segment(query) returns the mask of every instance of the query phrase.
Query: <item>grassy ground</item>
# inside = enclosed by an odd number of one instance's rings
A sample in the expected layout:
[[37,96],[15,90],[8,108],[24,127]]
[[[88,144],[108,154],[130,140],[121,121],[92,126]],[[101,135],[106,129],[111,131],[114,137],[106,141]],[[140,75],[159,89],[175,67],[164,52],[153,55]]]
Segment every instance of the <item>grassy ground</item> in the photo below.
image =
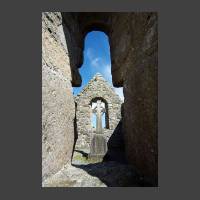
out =
[[89,157],[87,153],[83,153],[82,151],[75,151],[73,157],[72,163],[77,164],[84,164],[97,163],[102,162],[102,158],[93,158]]

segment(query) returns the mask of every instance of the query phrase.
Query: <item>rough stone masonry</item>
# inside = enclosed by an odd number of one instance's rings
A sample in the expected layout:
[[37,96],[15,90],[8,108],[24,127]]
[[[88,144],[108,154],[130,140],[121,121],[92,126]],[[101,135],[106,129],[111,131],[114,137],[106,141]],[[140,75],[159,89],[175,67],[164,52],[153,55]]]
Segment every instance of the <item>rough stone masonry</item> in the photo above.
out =
[[103,128],[103,133],[107,140],[108,141],[111,135],[115,129],[119,122],[121,118],[121,107],[122,101],[119,96],[115,93],[114,89],[103,77],[100,73],[97,73],[89,82],[77,96],[75,96],[76,108],[76,119],[77,127],[78,139],[76,143],[76,149],[83,149],[89,151],[90,147],[91,140],[96,132],[96,128],[92,127],[92,103],[100,100],[105,103],[105,128]]
[[124,135],[125,153],[129,164],[135,166],[153,186],[158,186],[158,128],[157,124],[158,100],[158,38],[158,14],[155,12],[127,12],[123,13],[109,12],[85,12],[81,13],[75,12],[44,12],[42,15],[42,172],[43,180],[59,171],[65,164],[70,163],[74,144],[75,112],[75,104],[72,92],[72,87],[81,86],[81,77],[78,71],[83,62],[84,39],[87,33],[94,30],[103,31],[108,35],[110,46],[112,80],[114,87],[123,87],[124,95],[124,101],[122,123],[122,127]]
[[42,178],[43,180],[59,171],[66,163],[70,162],[74,141],[74,127],[73,122],[75,115],[75,106],[72,92],[70,63],[68,51],[63,30],[61,13],[57,12],[52,13],[43,13],[42,18]]

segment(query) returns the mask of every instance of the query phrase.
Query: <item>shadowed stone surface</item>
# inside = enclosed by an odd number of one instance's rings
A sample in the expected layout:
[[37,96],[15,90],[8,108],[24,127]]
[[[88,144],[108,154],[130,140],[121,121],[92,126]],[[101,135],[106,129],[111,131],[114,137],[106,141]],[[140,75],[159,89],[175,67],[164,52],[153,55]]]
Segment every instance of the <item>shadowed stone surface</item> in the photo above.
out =
[[74,166],[68,165],[66,166],[56,174],[53,176],[49,178],[44,182],[43,183],[43,187],[124,187],[141,186],[144,184],[140,179],[138,175],[135,171],[131,166],[125,165],[115,162],[110,161],[112,162],[97,163],[85,165],[72,165]]
[[103,159],[103,161],[116,161],[122,163],[127,163],[127,161],[125,157],[125,151],[124,140],[124,136],[122,130],[122,121],[120,121],[113,133],[109,139],[107,146],[108,146],[108,150],[106,154]]

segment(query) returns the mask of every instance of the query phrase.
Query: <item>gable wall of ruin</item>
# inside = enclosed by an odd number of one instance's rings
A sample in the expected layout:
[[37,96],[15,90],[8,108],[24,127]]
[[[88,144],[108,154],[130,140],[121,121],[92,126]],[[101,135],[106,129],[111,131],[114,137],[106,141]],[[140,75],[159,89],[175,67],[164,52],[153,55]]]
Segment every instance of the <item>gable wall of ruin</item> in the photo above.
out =
[[114,92],[114,90],[108,82],[100,75],[95,75],[90,81],[87,86],[83,89],[81,93],[75,97],[76,105],[77,103],[76,113],[77,131],[78,135],[78,139],[76,143],[76,148],[81,149],[85,149],[89,150],[90,142],[91,139],[96,130],[92,126],[92,116],[91,101],[97,97],[104,99],[107,103],[108,113],[109,129],[104,128],[104,133],[107,139],[108,140],[118,124],[121,118],[121,107],[122,101],[121,101],[119,96]]

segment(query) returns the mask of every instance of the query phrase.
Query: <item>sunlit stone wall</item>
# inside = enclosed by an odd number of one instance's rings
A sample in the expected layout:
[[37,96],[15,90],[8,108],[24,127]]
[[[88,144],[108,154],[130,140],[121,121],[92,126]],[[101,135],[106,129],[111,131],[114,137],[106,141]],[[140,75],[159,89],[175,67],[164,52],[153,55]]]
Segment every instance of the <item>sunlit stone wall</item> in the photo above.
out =
[[89,150],[90,142],[91,139],[96,130],[92,125],[92,110],[91,103],[93,99],[98,98],[102,98],[102,101],[106,101],[105,106],[107,109],[108,118],[106,119],[108,124],[107,126],[108,127],[103,129],[103,133],[107,139],[108,140],[118,124],[121,118],[121,106],[122,102],[120,98],[115,92],[113,88],[101,75],[102,74],[96,74],[90,81],[86,87],[75,97],[75,100],[77,104],[76,113],[77,131],[78,135],[78,139],[76,143],[76,149],[85,149]]

